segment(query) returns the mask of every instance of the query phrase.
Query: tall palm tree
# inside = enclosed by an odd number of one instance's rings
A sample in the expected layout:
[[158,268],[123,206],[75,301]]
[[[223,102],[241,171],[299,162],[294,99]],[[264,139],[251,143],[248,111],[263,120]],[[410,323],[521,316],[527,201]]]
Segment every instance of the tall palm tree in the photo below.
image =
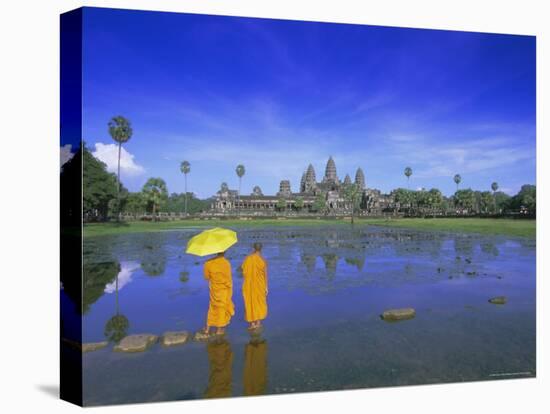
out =
[[129,121],[125,118],[121,116],[115,116],[109,121],[108,125],[108,129],[109,133],[114,141],[118,143],[118,155],[117,178],[117,218],[120,214],[120,166],[121,148],[122,144],[127,142],[131,138],[133,131]]
[[496,198],[496,191],[498,190],[499,186],[497,182],[493,182],[491,185],[491,188],[493,192],[494,210],[496,214],[497,211]]
[[187,175],[190,171],[190,163],[187,161],[183,161],[180,166],[180,171],[184,174],[185,184],[185,214],[187,217],[187,208],[188,204],[187,199],[188,195],[187,188]]
[[409,179],[413,172],[411,167],[406,167],[404,171],[404,173],[407,178],[407,187],[409,190]]
[[458,188],[460,183],[462,179],[460,175],[458,174],[456,174],[453,179],[457,186],[457,190],[458,192]]
[[245,169],[244,165],[240,164],[236,167],[236,173],[239,179],[239,183],[238,200],[239,207],[238,208],[240,213],[240,201],[241,187],[242,177],[243,177],[245,173]]

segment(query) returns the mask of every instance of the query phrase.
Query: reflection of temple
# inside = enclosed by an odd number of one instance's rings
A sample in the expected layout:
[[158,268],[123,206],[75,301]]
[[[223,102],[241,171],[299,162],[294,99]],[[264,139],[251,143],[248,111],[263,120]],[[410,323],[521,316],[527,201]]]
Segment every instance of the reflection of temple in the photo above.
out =
[[232,393],[232,371],[233,353],[230,345],[228,341],[222,338],[222,339],[210,341],[207,346],[207,350],[209,362],[209,378],[208,387],[205,393],[205,398],[212,398],[229,397]]
[[[295,212],[311,212],[318,211],[320,205],[329,214],[345,214],[351,212],[351,205],[344,195],[345,187],[353,183],[348,173],[342,181],[338,178],[335,161],[330,157],[326,165],[324,176],[320,182],[317,181],[314,167],[310,164],[302,175],[299,192],[292,192],[290,180],[281,180],[279,190],[276,195],[264,195],[259,186],[254,187],[252,194],[239,196],[238,191],[229,189],[227,183],[222,183],[220,190],[216,194],[215,199],[211,206],[212,212],[217,213],[228,213],[238,210],[243,213],[261,214],[278,211]],[[353,184],[357,185],[362,193],[360,207],[362,214],[377,214],[390,207],[392,201],[388,195],[383,195],[379,190],[367,188],[364,174],[362,168],[357,168]]]
[[326,253],[321,255],[322,258],[325,266],[326,272],[329,277],[333,277],[336,273],[336,270],[339,257],[335,254],[330,253]]

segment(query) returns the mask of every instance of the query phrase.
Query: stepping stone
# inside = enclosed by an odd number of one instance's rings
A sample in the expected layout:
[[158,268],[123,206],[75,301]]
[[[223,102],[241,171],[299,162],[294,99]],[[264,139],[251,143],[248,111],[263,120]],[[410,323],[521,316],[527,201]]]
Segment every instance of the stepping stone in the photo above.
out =
[[390,321],[394,321],[405,320],[414,318],[416,314],[415,309],[411,308],[402,308],[398,309],[391,309],[384,311],[381,316],[383,320]]
[[101,341],[103,342],[87,343],[83,343],[82,346],[82,352],[84,353],[91,352],[102,349],[108,346],[108,342],[106,341]]
[[209,339],[212,335],[210,334],[205,334],[205,333],[201,331],[197,331],[194,336],[194,340],[197,341],[204,341]]
[[181,331],[179,332],[166,332],[162,337],[161,342],[163,346],[171,346],[180,345],[185,343],[188,341],[190,334],[186,331]]
[[507,303],[507,297],[503,296],[499,296],[497,297],[496,297],[489,299],[489,303],[500,305],[503,305]]
[[157,342],[158,338],[157,336],[150,334],[139,334],[135,335],[131,335],[124,338],[113,349],[118,352],[142,352],[148,349],[152,345]]
[[263,330],[263,326],[262,326],[252,329],[248,329],[249,334],[252,336],[258,336],[262,334]]

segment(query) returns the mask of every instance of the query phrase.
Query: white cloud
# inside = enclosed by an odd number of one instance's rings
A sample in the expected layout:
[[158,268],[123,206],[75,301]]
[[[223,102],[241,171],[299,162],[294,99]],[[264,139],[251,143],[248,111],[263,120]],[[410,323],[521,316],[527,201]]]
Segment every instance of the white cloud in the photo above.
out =
[[[103,162],[107,165],[107,170],[114,173],[117,173],[118,159],[118,145],[114,144],[95,143],[95,151],[92,152],[92,155]],[[134,161],[134,155],[130,154],[124,147],[121,147],[120,162],[121,175],[132,176],[136,176],[144,173],[145,169]]]
[[[131,282],[134,271],[138,269],[141,266],[136,262],[121,262],[121,269],[118,275],[118,289],[119,291],[126,285]],[[107,284],[104,290],[105,293],[114,293],[116,290],[116,280],[111,283]]]
[[71,144],[67,144],[60,148],[60,167],[61,167],[75,155],[71,152],[72,146]]

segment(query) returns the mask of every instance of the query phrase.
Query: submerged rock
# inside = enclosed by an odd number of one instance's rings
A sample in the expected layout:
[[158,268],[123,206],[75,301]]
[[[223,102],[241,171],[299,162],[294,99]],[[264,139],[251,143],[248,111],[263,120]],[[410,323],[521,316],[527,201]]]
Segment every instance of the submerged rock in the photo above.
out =
[[83,343],[82,346],[82,351],[83,353],[95,351],[101,349],[102,349],[108,346],[108,342],[106,341],[101,341],[103,342],[87,343]]
[[507,297],[503,296],[498,296],[488,300],[489,302],[490,303],[495,304],[502,305],[507,303]]
[[414,318],[416,314],[415,309],[411,308],[402,308],[398,309],[391,309],[384,311],[381,317],[383,320],[390,321],[394,321],[405,320]]
[[185,343],[188,341],[190,334],[186,331],[181,331],[179,332],[166,332],[162,337],[161,342],[163,346],[171,346],[180,345]]
[[185,271],[181,271],[179,275],[179,279],[181,282],[185,282],[189,281],[189,272]]
[[139,334],[127,336],[120,341],[116,346],[115,344],[114,350],[118,352],[142,352],[148,349],[152,345],[157,342],[158,338],[157,336],[150,334]]

